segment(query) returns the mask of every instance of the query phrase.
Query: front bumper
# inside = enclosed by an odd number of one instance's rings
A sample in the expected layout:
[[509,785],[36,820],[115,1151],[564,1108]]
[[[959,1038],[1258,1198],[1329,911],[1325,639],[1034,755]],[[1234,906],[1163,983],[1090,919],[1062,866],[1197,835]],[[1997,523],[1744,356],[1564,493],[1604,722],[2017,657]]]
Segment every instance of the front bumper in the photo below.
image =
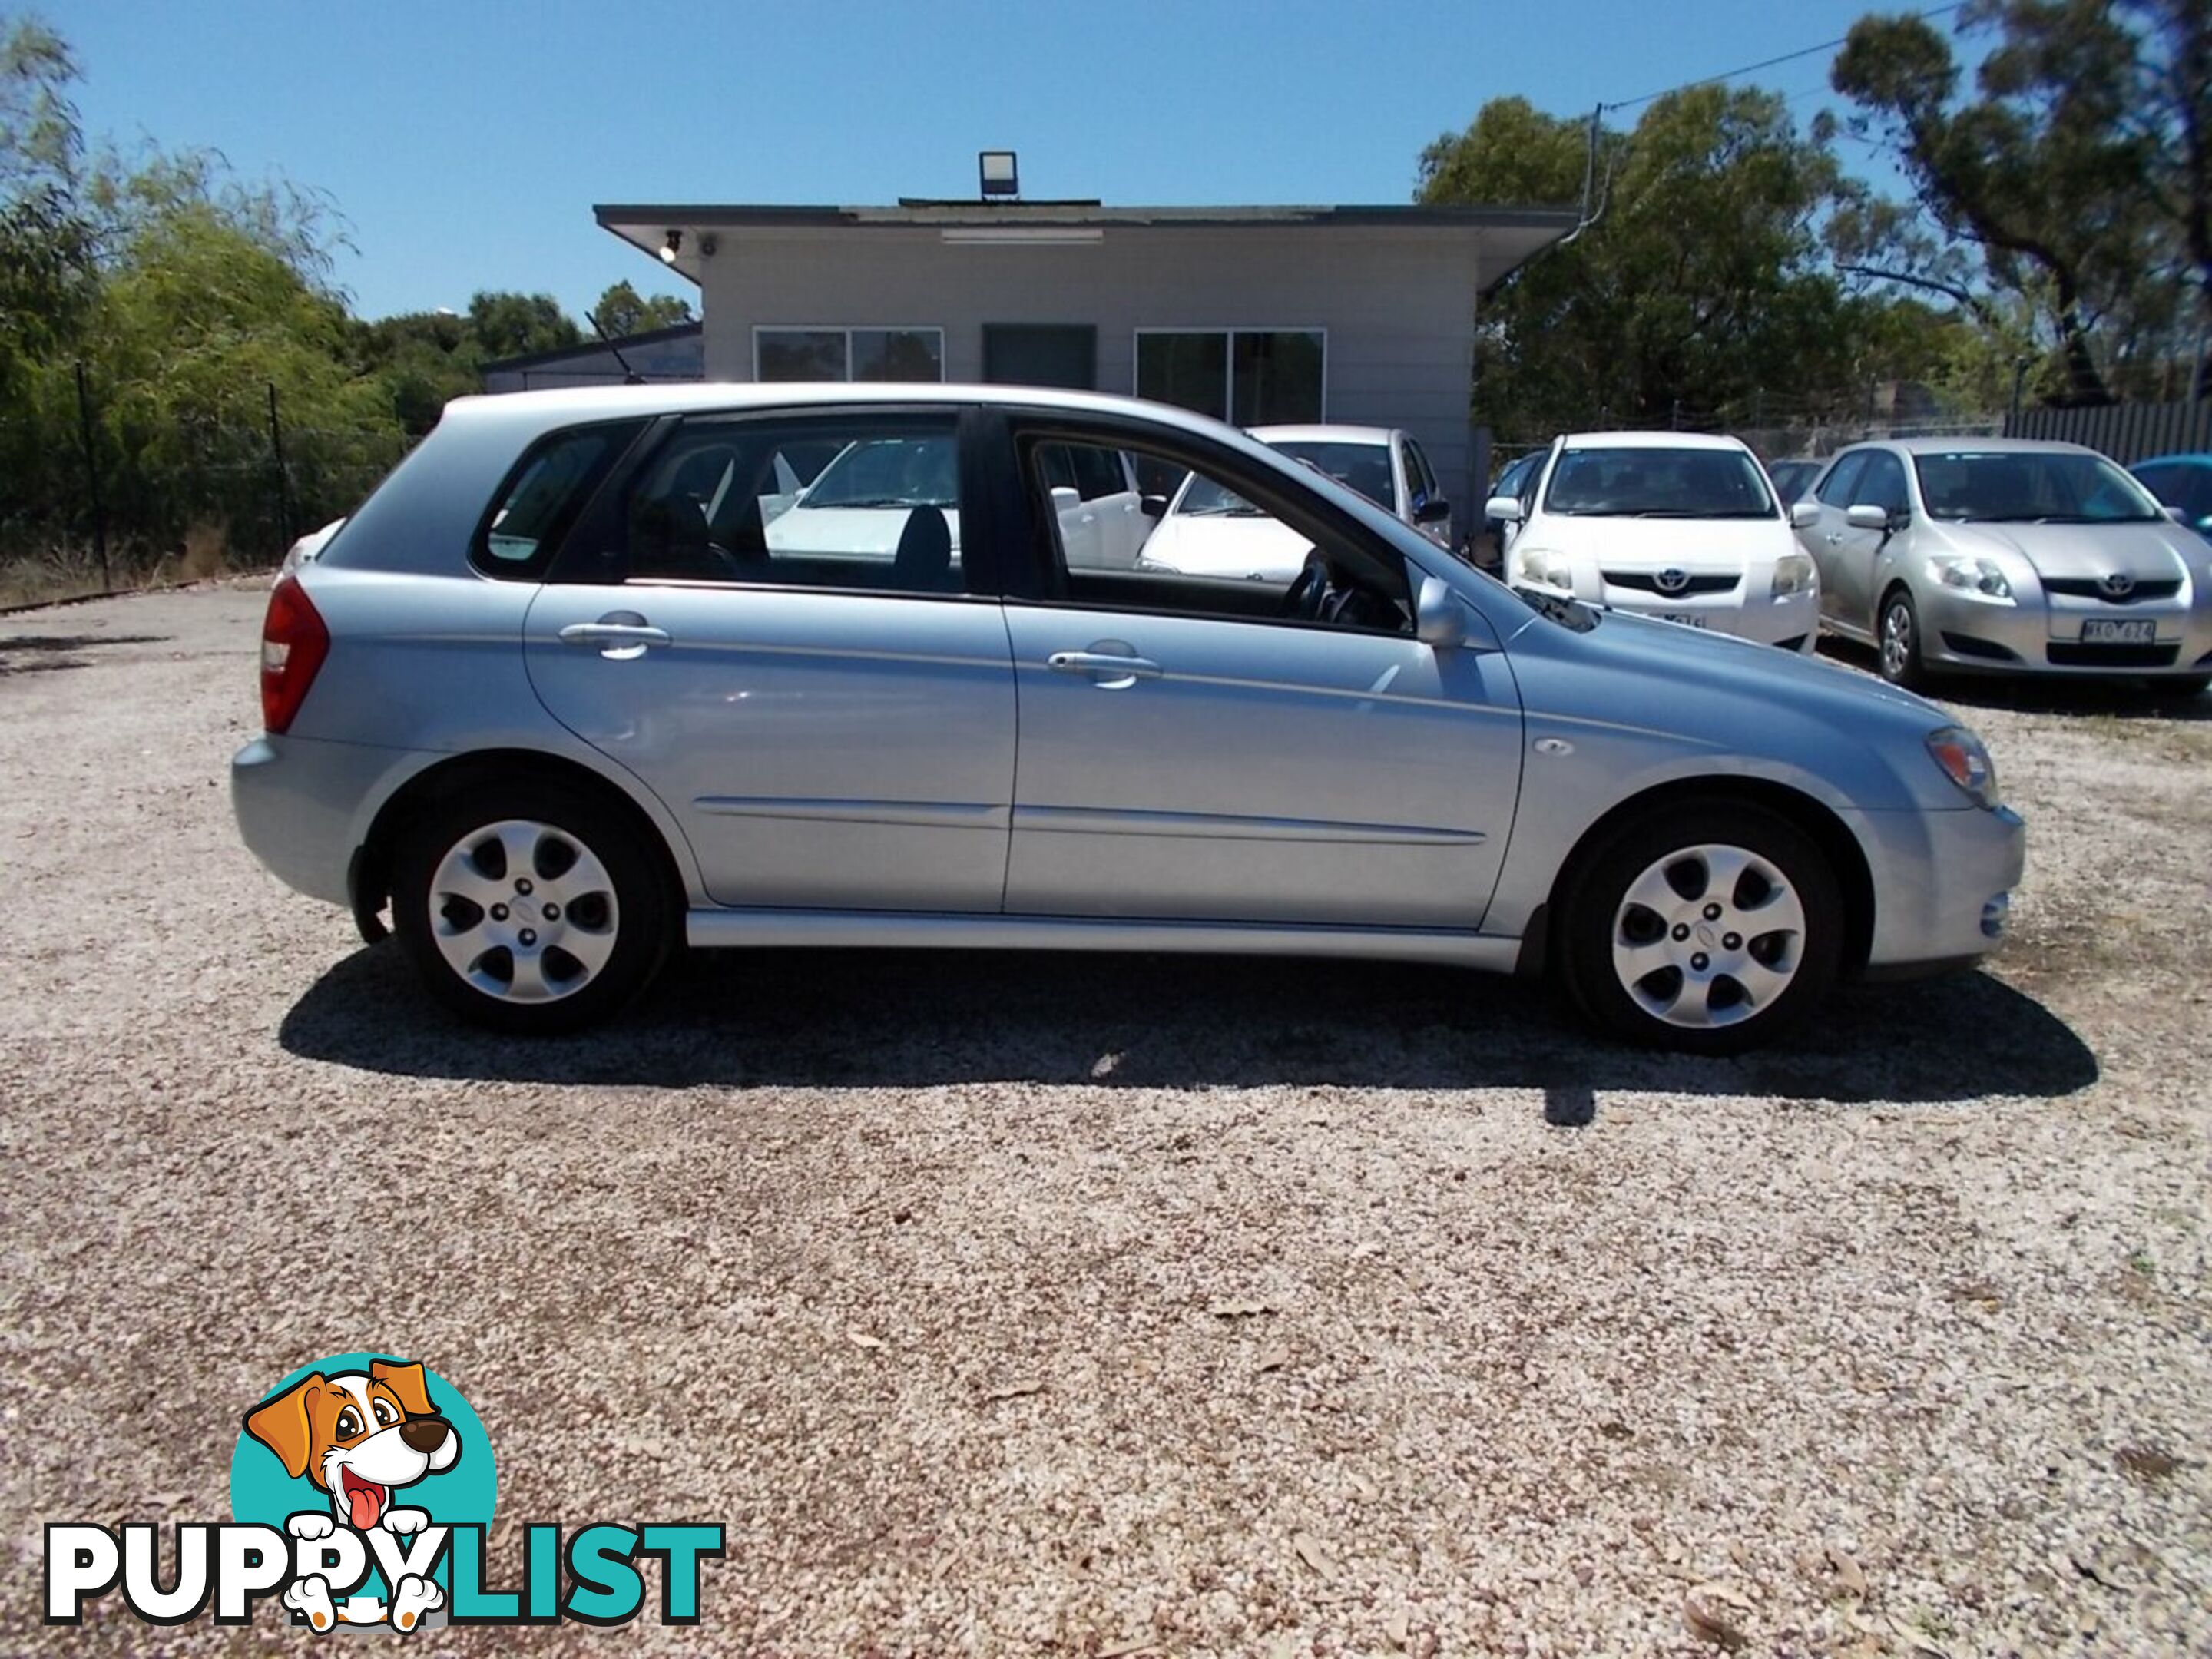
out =
[[1817,645],[1819,608],[1817,593],[1809,591],[1781,597],[1746,599],[1740,581],[1734,592],[1670,599],[1653,592],[1602,582],[1599,603],[1618,611],[1677,623],[1745,638],[1758,643],[1783,646],[1802,654],[1812,654]]
[[[2212,673],[2212,611],[2191,605],[2186,586],[2178,599],[2122,604],[2069,595],[2030,593],[2009,604],[1976,598],[1940,585],[1916,586],[1912,594],[1920,617],[1923,658],[1929,665],[1953,673],[2028,673],[2082,677],[2184,677]],[[2150,642],[2104,643],[2083,641],[2085,622],[2149,623],[2154,637]]]
[[1847,813],[1868,855],[1876,912],[1868,966],[1874,972],[1942,967],[1986,955],[2000,943],[2010,899],[2026,869],[2025,821],[2008,807]]
[[289,886],[309,896],[341,906],[349,904],[348,873],[355,850],[365,838],[374,807],[389,792],[386,786],[397,771],[410,769],[407,750],[264,734],[235,753],[231,763],[231,799],[242,839],[260,862]]

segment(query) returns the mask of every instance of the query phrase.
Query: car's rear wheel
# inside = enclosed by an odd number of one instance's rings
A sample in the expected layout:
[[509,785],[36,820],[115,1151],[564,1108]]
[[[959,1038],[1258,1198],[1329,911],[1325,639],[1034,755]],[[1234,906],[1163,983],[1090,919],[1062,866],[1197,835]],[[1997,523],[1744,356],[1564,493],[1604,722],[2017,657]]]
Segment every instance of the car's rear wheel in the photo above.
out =
[[1924,661],[1917,610],[1909,591],[1900,586],[1893,588],[1884,598],[1877,629],[1880,673],[1886,681],[1906,690],[1922,690],[1929,680]]
[[1563,965],[1571,991],[1585,1011],[1606,1028],[1631,1041],[1706,1054],[1735,1053],[1769,1041],[1800,1023],[1826,995],[1842,961],[1845,917],[1837,880],[1816,843],[1786,819],[1754,805],[1718,804],[1672,807],[1627,827],[1574,875],[1564,915]]
[[396,929],[429,991],[454,1012],[477,1024],[521,1035],[547,1035],[582,1028],[620,1011],[646,988],[666,958],[672,935],[672,908],[661,874],[636,830],[622,816],[582,793],[543,784],[486,787],[442,805],[409,825],[395,853],[392,904]]

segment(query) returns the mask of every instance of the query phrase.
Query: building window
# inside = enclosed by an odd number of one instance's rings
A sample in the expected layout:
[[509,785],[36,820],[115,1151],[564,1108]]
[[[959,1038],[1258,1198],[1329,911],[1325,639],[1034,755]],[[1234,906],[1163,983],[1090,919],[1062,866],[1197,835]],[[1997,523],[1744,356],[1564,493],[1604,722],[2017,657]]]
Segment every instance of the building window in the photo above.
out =
[[777,328],[755,329],[755,375],[761,382],[844,381],[937,382],[943,380],[943,332],[939,328]]
[[1240,426],[1319,422],[1324,418],[1326,340],[1322,330],[1138,330],[1136,339],[1136,394],[1221,418]]

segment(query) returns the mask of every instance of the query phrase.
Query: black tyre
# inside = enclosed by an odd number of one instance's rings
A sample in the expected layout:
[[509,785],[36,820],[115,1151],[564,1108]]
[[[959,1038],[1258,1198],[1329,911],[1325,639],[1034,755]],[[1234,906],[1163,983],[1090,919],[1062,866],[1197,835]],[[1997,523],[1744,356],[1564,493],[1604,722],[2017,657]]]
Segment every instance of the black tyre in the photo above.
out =
[[1875,630],[1880,672],[1882,678],[1904,689],[1917,691],[1926,689],[1929,677],[1924,663],[1922,636],[1916,608],[1909,591],[1901,586],[1893,588],[1884,597]]
[[1799,1024],[1823,1000],[1835,981],[1843,956],[1846,915],[1835,876],[1816,844],[1789,820],[1753,804],[1717,803],[1662,808],[1612,837],[1571,875],[1557,943],[1567,987],[1586,1012],[1607,1030],[1631,1042],[1709,1054],[1733,1054],[1766,1042]]
[[436,805],[406,827],[394,851],[392,908],[396,930],[430,993],[465,1019],[496,1030],[522,1035],[551,1035],[581,1029],[620,1012],[647,987],[667,957],[680,912],[649,847],[627,817],[582,792],[550,783],[518,781],[483,786]]

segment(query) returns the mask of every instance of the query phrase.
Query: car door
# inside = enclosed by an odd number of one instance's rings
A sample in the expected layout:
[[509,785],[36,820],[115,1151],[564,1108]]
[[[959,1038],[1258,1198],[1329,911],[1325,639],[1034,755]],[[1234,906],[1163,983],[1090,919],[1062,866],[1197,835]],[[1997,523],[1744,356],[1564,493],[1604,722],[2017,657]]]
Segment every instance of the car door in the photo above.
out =
[[[1208,921],[1472,928],[1479,925],[1497,879],[1518,792],[1522,717],[1504,654],[1479,646],[1437,650],[1413,638],[1402,556],[1304,489],[1228,452],[1208,453],[1185,439],[1165,456],[1265,507],[1343,567],[1399,592],[1360,591],[1366,622],[1308,623],[1283,619],[1284,583],[1073,568],[1050,538],[1037,538],[1044,562],[1030,592],[1009,592],[1006,617],[1014,653],[1020,732],[1006,896],[1008,913]],[[1031,439],[1018,434],[1012,448],[1030,513],[1052,524]],[[1141,447],[1119,430],[1097,447]]]
[[1903,529],[1909,514],[1910,498],[1902,459],[1890,450],[1875,449],[1865,452],[1865,463],[1850,488],[1850,500],[1844,506],[1875,505],[1888,514],[1892,529],[1854,527],[1840,514],[1832,562],[1837,586],[1835,599],[1838,616],[1860,627],[1873,629],[1878,568],[1894,536]]
[[[722,905],[994,912],[1001,902],[1014,759],[1014,691],[1006,637],[995,597],[976,593],[975,546],[952,550],[967,490],[957,482],[954,411],[854,410],[820,416],[776,414],[672,422],[644,459],[599,491],[530,609],[525,659],[539,698],[557,720],[653,789],[684,827],[711,898]],[[826,442],[911,445],[915,465],[878,469],[909,479],[911,502],[872,501],[838,514],[835,545],[811,548],[787,511],[769,536],[763,510],[790,476],[778,460]]]
[[1814,557],[1819,572],[1821,615],[1826,619],[1840,621],[1854,628],[1864,627],[1863,617],[1842,605],[1840,568],[1846,556],[1842,550],[1847,536],[1857,534],[1847,525],[1846,508],[1872,451],[1856,450],[1847,452],[1832,463],[1814,489],[1813,498],[1820,508],[1815,523],[1796,532],[1800,545]]

